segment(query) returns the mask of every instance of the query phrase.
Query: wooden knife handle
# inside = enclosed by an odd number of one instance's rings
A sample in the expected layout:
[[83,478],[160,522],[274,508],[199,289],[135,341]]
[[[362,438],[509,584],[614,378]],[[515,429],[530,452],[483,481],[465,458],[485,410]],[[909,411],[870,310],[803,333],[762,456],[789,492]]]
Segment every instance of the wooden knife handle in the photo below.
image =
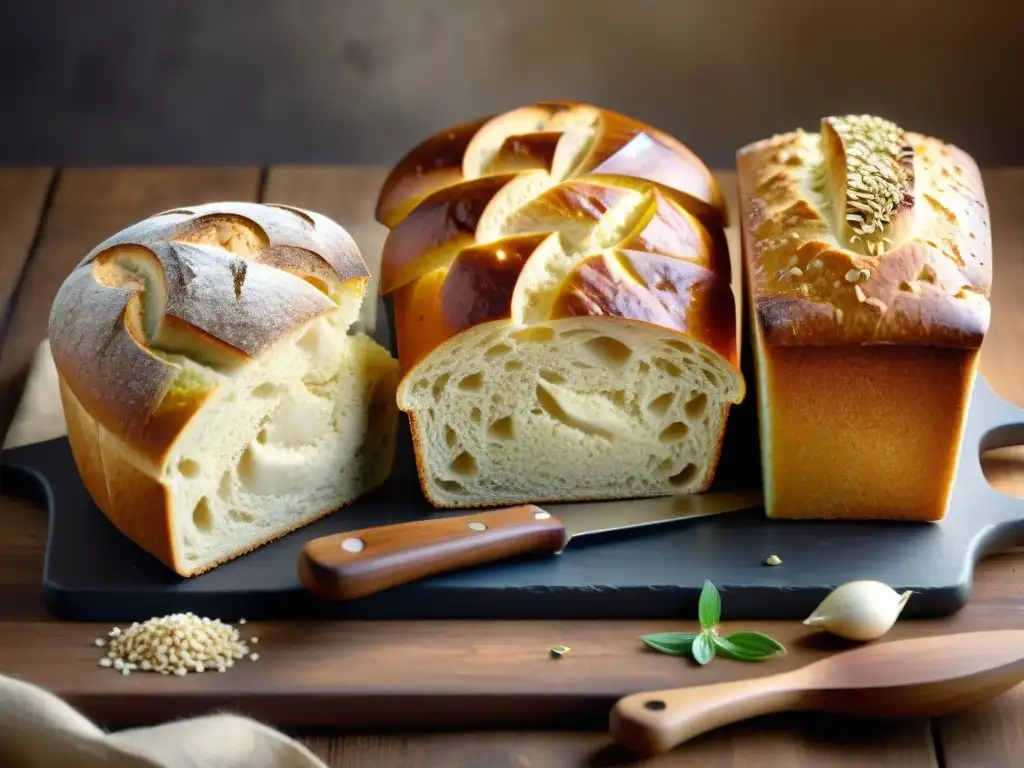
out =
[[305,545],[299,556],[298,568],[300,579],[309,592],[324,599],[347,600],[368,595],[429,576],[470,566],[488,563],[516,555],[556,553],[564,546],[566,534],[563,523],[532,504],[462,516],[437,518],[340,533],[314,539]]
[[762,715],[797,708],[801,700],[801,692],[789,682],[789,675],[781,675],[683,688],[633,694],[618,701],[610,714],[610,731],[615,741],[641,755],[650,756],[667,752],[689,739],[719,727]]

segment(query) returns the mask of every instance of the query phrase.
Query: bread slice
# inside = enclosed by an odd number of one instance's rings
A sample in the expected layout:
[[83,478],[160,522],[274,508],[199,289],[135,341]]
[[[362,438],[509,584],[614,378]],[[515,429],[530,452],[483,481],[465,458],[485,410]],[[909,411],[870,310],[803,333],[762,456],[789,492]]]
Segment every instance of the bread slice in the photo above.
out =
[[584,317],[563,319],[522,328],[501,321],[477,326],[463,333],[420,362],[399,388],[399,407],[410,416],[425,494],[437,506],[448,507],[649,496],[699,492],[709,484],[719,452],[727,411],[742,392],[742,382],[714,349],[647,323]]
[[61,286],[50,317],[50,337],[73,454],[83,480],[95,502],[119,530],[182,576],[196,575],[350,503],[384,482],[391,470],[396,442],[398,362],[373,339],[352,331],[369,275],[352,241],[338,224],[314,213],[266,205],[223,203],[159,214],[112,237],[88,255]]
[[[450,142],[434,137],[412,151],[384,183],[377,215],[390,229],[383,251],[381,289],[392,305],[403,377],[397,403],[410,417],[422,488],[433,505],[451,507],[682,494],[704,491],[713,481],[729,407],[743,399],[746,387],[737,367],[736,306],[723,227],[726,217],[721,195],[710,173],[688,149],[655,129],[615,113],[574,102],[542,102],[449,132]],[[461,176],[455,173],[457,151],[461,151]]]

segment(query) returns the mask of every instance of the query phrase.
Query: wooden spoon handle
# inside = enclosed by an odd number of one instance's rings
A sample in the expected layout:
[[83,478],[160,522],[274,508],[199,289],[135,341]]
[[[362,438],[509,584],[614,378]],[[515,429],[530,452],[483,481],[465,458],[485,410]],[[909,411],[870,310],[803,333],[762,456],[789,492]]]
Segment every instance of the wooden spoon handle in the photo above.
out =
[[552,554],[562,550],[567,532],[560,521],[532,504],[455,517],[443,517],[334,534],[309,541],[300,553],[298,567],[300,579],[309,592],[324,599],[347,600],[365,596],[428,576],[524,554]]
[[797,708],[801,694],[785,673],[773,676],[699,686],[640,693],[627,696],[617,702],[610,714],[610,731],[616,742],[640,754],[649,756],[667,752],[689,739],[722,726],[761,715]]

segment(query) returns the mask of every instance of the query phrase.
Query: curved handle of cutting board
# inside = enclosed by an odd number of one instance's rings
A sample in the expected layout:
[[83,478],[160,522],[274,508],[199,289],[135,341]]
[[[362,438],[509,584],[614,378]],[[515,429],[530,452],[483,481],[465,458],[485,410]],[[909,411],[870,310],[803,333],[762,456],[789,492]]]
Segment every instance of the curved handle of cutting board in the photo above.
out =
[[982,452],[996,448],[1024,445],[1024,409],[1002,398],[991,386],[982,374],[978,374],[972,398],[971,416],[976,419],[975,423],[979,437],[978,449]]
[[1024,445],[1024,409],[1004,399],[994,391],[980,372],[976,377],[958,470],[959,477],[956,485],[966,488],[968,476],[973,475],[975,481],[970,483],[970,506],[985,507],[992,524],[974,540],[970,555],[974,563],[986,555],[1024,542],[1024,499],[1011,496],[992,487],[982,465],[981,454],[994,449]]

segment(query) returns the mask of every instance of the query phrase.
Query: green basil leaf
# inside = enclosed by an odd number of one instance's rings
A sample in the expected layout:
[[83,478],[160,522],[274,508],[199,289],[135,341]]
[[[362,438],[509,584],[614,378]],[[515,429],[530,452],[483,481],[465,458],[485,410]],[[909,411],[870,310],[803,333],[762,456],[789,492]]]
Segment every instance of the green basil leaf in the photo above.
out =
[[721,614],[721,600],[720,595],[717,589],[709,580],[705,580],[703,588],[699,599],[698,614],[700,624],[703,630],[708,630],[713,629],[719,622]]
[[704,665],[711,661],[715,654],[715,645],[712,636],[706,633],[702,633],[693,642],[692,654],[694,658],[700,665]]
[[732,659],[742,661],[756,661],[768,658],[771,654],[767,654],[756,651],[752,651],[736,645],[724,637],[717,636],[713,638],[717,654]]
[[716,638],[716,644],[723,653],[733,658],[742,658],[742,660],[755,660],[787,652],[782,644],[770,637],[761,633],[750,631],[738,631],[723,637]]
[[659,633],[647,635],[642,637],[643,642],[653,649],[669,655],[688,655],[692,648],[696,635],[685,633]]

